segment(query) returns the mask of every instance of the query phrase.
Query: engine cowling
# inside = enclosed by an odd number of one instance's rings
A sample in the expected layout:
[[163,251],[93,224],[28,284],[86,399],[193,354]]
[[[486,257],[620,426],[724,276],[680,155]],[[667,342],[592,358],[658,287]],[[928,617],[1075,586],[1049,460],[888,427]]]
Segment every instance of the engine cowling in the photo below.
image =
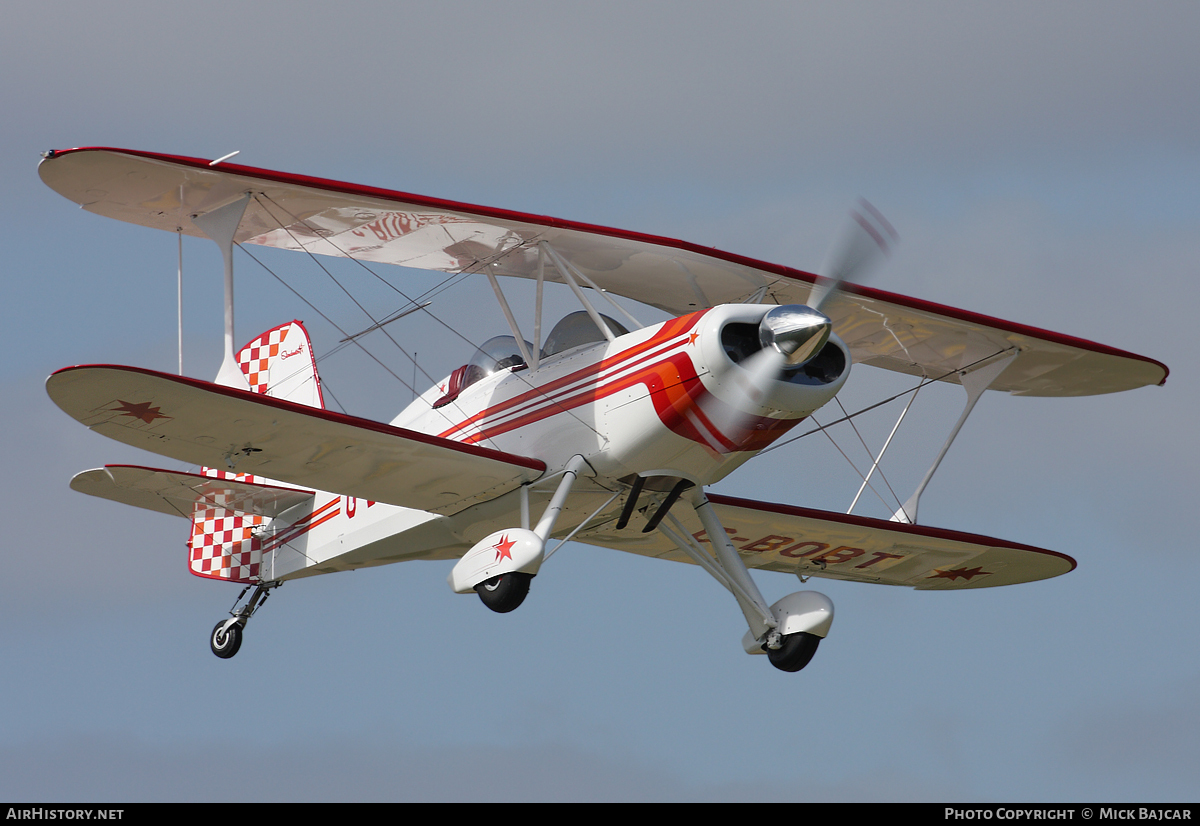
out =
[[[640,342],[622,351],[655,354],[616,360],[623,385],[618,392],[601,391],[597,407],[606,440],[587,459],[599,474],[621,478],[631,474],[680,477],[704,486],[719,480],[835,397],[847,379],[851,361],[849,351],[836,335],[828,331],[828,320],[817,314],[813,333],[789,340],[790,354],[775,349],[775,343],[790,336],[795,323],[773,327],[765,347],[761,324],[769,313],[795,310],[764,305],[723,305],[629,335]],[[795,352],[801,353],[797,364],[787,362]],[[626,336],[611,349],[617,353]]]
[[717,419],[743,432],[726,433],[737,444],[750,439],[749,450],[766,446],[753,438],[753,431],[774,422],[794,422],[807,417],[834,398],[850,375],[851,355],[842,341],[831,332],[828,318],[802,305],[767,307],[760,305],[728,305],[710,310],[701,323],[702,358],[707,369],[702,379],[713,398],[709,403]]

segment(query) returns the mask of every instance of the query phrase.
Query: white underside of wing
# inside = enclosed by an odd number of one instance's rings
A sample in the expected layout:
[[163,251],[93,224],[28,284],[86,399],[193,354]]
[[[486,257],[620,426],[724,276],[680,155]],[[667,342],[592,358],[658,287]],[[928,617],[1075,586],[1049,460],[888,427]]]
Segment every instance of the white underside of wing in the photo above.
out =
[[[922,590],[950,590],[1000,586],[1043,579],[1069,572],[1076,566],[1074,560],[1061,554],[989,537],[922,526],[725,497],[708,496],[746,567],[812,576],[911,587]],[[683,562],[691,562],[662,532],[641,533],[646,518],[637,514],[624,531],[613,530],[613,520],[578,535],[580,541],[629,552]],[[692,509],[677,505],[671,512],[705,551],[712,547]]]
[[128,465],[110,465],[105,467],[81,472],[72,479],[71,488],[79,492],[166,514],[192,519],[196,502],[219,502],[224,508],[242,513],[273,518],[314,496],[310,491],[217,478],[199,474]]
[[545,468],[540,462],[312,408],[194,380],[134,368],[105,366],[68,368],[51,376],[46,385],[50,396],[66,412],[95,431],[113,439],[191,464],[253,474],[291,484],[442,514],[455,513],[475,503],[490,500],[540,476]]
[[[761,291],[767,304],[808,303],[815,275],[676,240],[390,191],[227,164],[214,168],[201,160],[104,149],[69,150],[45,160],[38,169],[46,184],[89,211],[143,225],[201,236],[191,219],[249,192],[254,194],[235,238],[239,242],[448,272],[475,271],[487,265],[493,274],[535,279],[539,270],[539,244],[545,242],[603,289],[678,315],[711,306],[745,301]],[[822,307],[857,362],[914,375],[958,383],[957,373],[1003,351],[1018,350],[1020,354],[991,387],[1021,395],[1070,396],[1114,392],[1163,382],[1168,371],[1157,361],[1084,340],[868,288],[850,288]],[[547,280],[563,281],[553,266],[546,266]]]

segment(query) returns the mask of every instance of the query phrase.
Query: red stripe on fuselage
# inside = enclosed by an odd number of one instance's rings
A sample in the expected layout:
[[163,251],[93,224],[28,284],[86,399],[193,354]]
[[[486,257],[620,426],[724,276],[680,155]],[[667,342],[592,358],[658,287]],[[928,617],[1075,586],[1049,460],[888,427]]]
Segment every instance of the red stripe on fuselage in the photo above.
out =
[[[681,346],[695,341],[688,334],[707,310],[666,322],[653,337],[622,352],[476,413],[438,435],[472,445],[610,396],[640,384],[645,387],[660,420],[670,431],[719,453],[760,450],[803,420],[754,417],[741,422],[738,415],[728,415],[721,418],[738,422],[736,433],[722,433],[699,403],[702,398],[716,406],[725,405],[706,391],[689,353]],[[477,428],[472,434],[464,432],[472,427]],[[564,394],[556,398],[549,394],[556,392]]]
[[465,443],[474,443],[534,423],[558,412],[564,412],[607,397],[639,384],[644,385],[651,396],[655,398],[662,395],[659,391],[685,383],[695,385],[685,393],[690,398],[698,397],[704,390],[690,357],[685,353],[676,351],[663,360],[642,369],[603,384],[593,384],[572,396],[555,401],[553,407],[545,407],[463,438]]
[[[613,390],[615,383],[602,384],[598,382],[585,386],[567,398],[553,398],[550,394],[587,380],[593,380],[602,373],[623,370],[662,355],[657,351],[664,346],[675,347],[683,342],[673,340],[692,329],[704,313],[698,312],[665,322],[659,332],[647,340],[615,355],[481,411],[437,435],[443,438],[453,438],[458,434],[458,441],[471,444],[568,410],[637,383],[628,376],[617,380],[621,385]],[[522,406],[539,405],[505,423],[496,425],[464,437],[461,431],[502,414],[515,415]],[[695,370],[685,355],[690,374],[695,377]],[[648,372],[644,370],[631,375],[644,378]]]
[[264,543],[263,550],[271,550],[292,541],[341,513],[340,507],[330,511],[331,507],[340,502],[340,497],[336,497],[310,514],[285,528],[281,532]]

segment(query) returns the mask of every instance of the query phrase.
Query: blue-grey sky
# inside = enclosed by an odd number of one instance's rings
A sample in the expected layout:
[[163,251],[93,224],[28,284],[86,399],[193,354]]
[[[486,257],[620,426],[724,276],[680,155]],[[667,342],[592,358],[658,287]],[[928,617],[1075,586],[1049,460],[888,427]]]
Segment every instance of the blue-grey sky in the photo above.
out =
[[[46,800],[676,800],[1196,801],[1200,766],[1196,526],[1196,313],[1200,259],[1199,7],[1192,2],[468,3],[93,3],[20,0],[0,12],[1,209],[7,261],[2,312],[5,448],[0,710],[0,798]],[[414,563],[294,582],[274,593],[233,661],[211,656],[205,637],[239,590],[187,574],[184,522],[71,493],[71,474],[109,462],[158,460],[88,432],[51,404],[41,383],[68,363],[111,362],[175,369],[175,238],[84,213],[42,185],[35,172],[41,150],[102,144],[213,158],[240,149],[238,162],[672,236],[802,268],[817,268],[853,199],[866,195],[901,232],[901,249],[873,283],[889,290],[1107,343],[1167,362],[1167,386],[1090,399],[984,398],[922,501],[922,521],[1062,551],[1080,562],[1071,575],[1008,589],[929,594],[836,582],[816,583],[838,606],[834,628],[808,670],[789,676],[740,651],[744,622],[729,596],[700,570],[572,544],[549,561],[522,609],[500,617],[446,587],[447,563]],[[723,493],[844,510],[857,487],[840,456],[814,437],[750,463],[716,488]],[[185,372],[210,378],[221,351],[220,259],[212,243],[186,241]],[[296,317],[308,321],[319,354],[341,337],[244,258],[239,261],[238,338]],[[323,378],[349,412],[387,420],[409,399],[409,390],[348,349],[321,363]],[[943,387],[920,402],[887,471],[899,489],[912,490],[959,410],[961,390]],[[481,339],[504,330],[501,314],[470,285],[430,308]],[[464,344],[412,318],[394,331],[434,373],[465,361]],[[307,260],[278,255],[270,266],[325,301],[340,324],[361,323]],[[903,385],[862,368],[844,394],[855,402]],[[758,576],[771,601],[797,587],[790,577]],[[384,312],[395,298],[365,282],[357,287]],[[378,344],[378,351],[405,376],[404,358]],[[892,420],[864,423],[880,441]],[[410,286],[429,276],[395,271]]]

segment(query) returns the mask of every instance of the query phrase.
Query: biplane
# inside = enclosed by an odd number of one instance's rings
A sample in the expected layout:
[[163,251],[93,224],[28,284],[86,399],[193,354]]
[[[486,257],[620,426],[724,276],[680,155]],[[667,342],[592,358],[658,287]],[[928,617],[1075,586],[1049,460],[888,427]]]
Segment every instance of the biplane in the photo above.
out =
[[[201,159],[101,147],[45,152],[38,171],[46,185],[92,213],[216,242],[224,255],[224,354],[215,382],[123,365],[69,366],[48,377],[47,392],[61,409],[97,433],[184,464],[187,470],[116,464],[78,474],[70,484],[77,491],[189,520],[188,569],[197,576],[245,585],[229,614],[211,630],[210,647],[219,658],[237,654],[247,623],[273,589],[292,579],[418,559],[454,560],[448,586],[503,614],[520,607],[547,558],[569,540],[701,567],[731,594],[746,619],[743,648],[787,672],[805,668],[832,625],[831,599],[804,589],[768,605],[751,570],[934,590],[971,589],[1029,582],[1068,573],[1077,563],[1063,553],[918,523],[919,497],[985,389],[1025,396],[1084,396],[1165,383],[1168,370],[1158,361],[1092,342],[869,288],[855,282],[896,237],[888,222],[865,202],[853,214],[847,239],[820,276],[669,238],[403,193]],[[281,324],[235,350],[233,249],[253,245],[486,278],[509,330],[473,344],[465,362],[385,423],[326,409],[309,333],[300,321]],[[888,519],[734,498],[709,489],[837,397],[855,364],[963,387],[965,407],[918,488]],[[504,290],[523,278],[536,283],[532,328],[521,329]],[[543,316],[543,289],[570,289],[579,308],[551,324]],[[669,320],[643,325],[630,302],[663,311]]]

